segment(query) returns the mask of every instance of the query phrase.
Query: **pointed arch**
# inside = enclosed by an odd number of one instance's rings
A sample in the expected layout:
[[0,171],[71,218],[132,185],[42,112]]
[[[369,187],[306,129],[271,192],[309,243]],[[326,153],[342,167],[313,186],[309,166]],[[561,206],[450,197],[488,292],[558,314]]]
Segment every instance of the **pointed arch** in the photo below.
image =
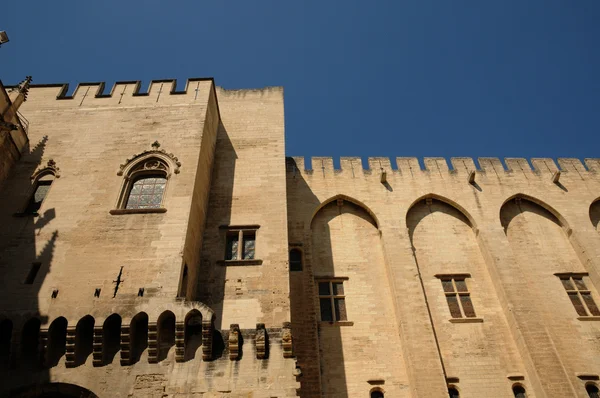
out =
[[506,229],[510,220],[503,220],[501,215],[503,209],[508,202],[515,200],[525,200],[534,204],[540,207],[544,210],[548,212],[554,218],[556,223],[560,226],[569,234],[570,234],[571,229],[568,223],[564,217],[554,208],[543,201],[535,197],[522,193],[518,193],[511,196],[505,200],[502,204],[500,208],[500,220],[504,228]]
[[476,234],[478,230],[476,223],[474,219],[470,213],[463,207],[456,202],[446,197],[433,193],[428,193],[430,194],[423,195],[411,203],[407,210],[405,220],[407,220],[411,210],[415,205],[425,200],[430,199],[439,201],[444,203],[454,208],[464,216],[468,220],[468,224]]
[[599,197],[592,202],[589,209],[589,214],[590,220],[595,228],[600,232],[600,197]]
[[21,213],[24,214],[37,214],[46,198],[55,179],[60,177],[59,170],[54,160],[50,159],[45,167],[39,169],[31,176],[32,184],[28,199]]
[[375,214],[370,208],[360,201],[349,196],[342,194],[338,194],[322,202],[314,211],[311,217],[309,225],[312,227],[313,221],[320,210],[334,201],[341,200],[349,202],[361,208],[371,217],[371,221],[374,226],[379,230],[379,222]]

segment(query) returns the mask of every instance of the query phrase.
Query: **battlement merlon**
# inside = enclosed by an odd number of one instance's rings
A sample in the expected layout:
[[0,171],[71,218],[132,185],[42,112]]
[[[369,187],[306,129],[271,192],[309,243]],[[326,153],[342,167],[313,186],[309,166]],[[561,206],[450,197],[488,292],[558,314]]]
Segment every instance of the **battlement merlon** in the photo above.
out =
[[[190,78],[186,80],[186,84],[184,90],[177,90],[177,79],[163,79],[153,80],[149,83],[147,91],[143,91],[142,82],[137,80],[115,82],[109,92],[105,94],[106,88],[106,82],[79,82],[72,94],[68,94],[70,85],[66,83],[50,84],[30,84],[29,88],[30,96],[33,102],[41,100],[49,107],[49,100],[57,100],[65,105],[72,106],[104,106],[153,105],[200,102],[209,98],[207,94],[211,89],[216,94],[231,96],[262,95],[274,91],[282,92],[282,87],[268,87],[257,89],[238,89],[230,90],[216,86],[212,77],[204,78]],[[15,88],[19,86],[7,86],[7,88]]]
[[490,158],[486,157],[478,158],[478,168],[473,158],[465,157],[454,157],[450,159],[451,168],[449,167],[446,159],[441,157],[428,157],[423,159],[424,169],[416,157],[397,157],[395,166],[390,158],[384,157],[369,157],[365,165],[360,157],[340,157],[340,169],[334,168],[333,157],[311,157],[312,168],[308,168],[304,157],[286,157],[288,175],[298,173],[331,175],[349,172],[357,174],[361,173],[367,175],[378,174],[384,171],[389,173],[412,176],[424,176],[432,173],[467,176],[472,172],[483,175],[513,176],[519,174],[534,177],[549,178],[555,175],[557,171],[576,174],[584,178],[584,176],[600,176],[600,158],[586,158],[583,164],[579,158],[557,158],[558,164],[551,158],[533,158],[529,160],[522,158],[504,158],[504,163],[498,158]]

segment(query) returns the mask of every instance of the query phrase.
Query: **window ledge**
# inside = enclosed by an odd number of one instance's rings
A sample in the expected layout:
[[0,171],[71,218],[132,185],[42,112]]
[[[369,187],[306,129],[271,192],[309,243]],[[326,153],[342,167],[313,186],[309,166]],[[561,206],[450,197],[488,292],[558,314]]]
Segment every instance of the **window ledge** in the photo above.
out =
[[339,326],[353,326],[355,322],[351,321],[338,321],[334,322],[330,321],[320,321],[320,325],[323,326],[330,326],[334,327]]
[[145,209],[115,209],[108,211],[112,215],[134,214],[160,213],[164,213],[168,210],[165,208],[147,208]]
[[251,260],[221,260],[217,261],[217,264],[225,266],[248,266],[261,265],[263,261],[259,259],[253,259]]
[[579,316],[577,319],[581,321],[600,321],[600,316]]
[[475,317],[471,317],[469,318],[453,318],[449,319],[449,322],[454,323],[481,323],[485,320],[483,318]]

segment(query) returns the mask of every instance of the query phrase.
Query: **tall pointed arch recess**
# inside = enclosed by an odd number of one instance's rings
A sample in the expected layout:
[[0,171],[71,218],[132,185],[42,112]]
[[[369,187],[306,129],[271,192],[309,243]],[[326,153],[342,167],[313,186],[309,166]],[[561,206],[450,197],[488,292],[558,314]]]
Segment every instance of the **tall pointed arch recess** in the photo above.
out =
[[343,194],[338,194],[322,202],[313,212],[309,225],[312,227],[314,219],[321,209],[333,202],[338,200],[342,200],[347,201],[361,208],[371,217],[375,227],[379,230],[379,222],[376,216],[370,209],[370,208],[363,203],[351,197],[347,196]]
[[460,205],[452,200],[440,195],[430,193],[420,197],[411,203],[411,204],[408,208],[406,215],[406,220],[410,212],[413,207],[417,204],[428,199],[435,200],[442,202],[454,208],[465,217],[468,221],[469,226],[470,226],[476,234],[478,232],[477,225],[474,219],[469,212]]
[[511,196],[504,201],[500,209],[500,219],[503,226],[506,229],[508,225],[504,225],[504,221],[502,218],[502,210],[509,202],[514,201],[524,200],[532,203],[538,206],[546,211],[550,214],[555,218],[557,223],[562,227],[569,236],[571,232],[571,229],[568,223],[564,217],[554,208],[543,201],[532,196],[527,195],[522,193],[518,193]]

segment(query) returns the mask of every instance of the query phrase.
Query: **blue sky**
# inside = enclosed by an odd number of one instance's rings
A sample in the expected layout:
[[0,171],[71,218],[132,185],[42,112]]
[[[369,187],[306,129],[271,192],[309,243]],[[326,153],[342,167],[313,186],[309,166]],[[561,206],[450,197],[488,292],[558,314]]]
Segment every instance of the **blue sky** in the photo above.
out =
[[382,156],[600,157],[600,0],[465,1],[461,0],[416,1],[152,1],[19,1],[5,1],[0,18],[0,30],[7,30],[11,41],[0,48],[0,80],[11,85],[31,73],[35,83],[142,80],[146,88],[150,79],[177,78],[181,86],[188,77],[214,77],[217,84],[226,88],[285,86],[287,155],[313,156]]

